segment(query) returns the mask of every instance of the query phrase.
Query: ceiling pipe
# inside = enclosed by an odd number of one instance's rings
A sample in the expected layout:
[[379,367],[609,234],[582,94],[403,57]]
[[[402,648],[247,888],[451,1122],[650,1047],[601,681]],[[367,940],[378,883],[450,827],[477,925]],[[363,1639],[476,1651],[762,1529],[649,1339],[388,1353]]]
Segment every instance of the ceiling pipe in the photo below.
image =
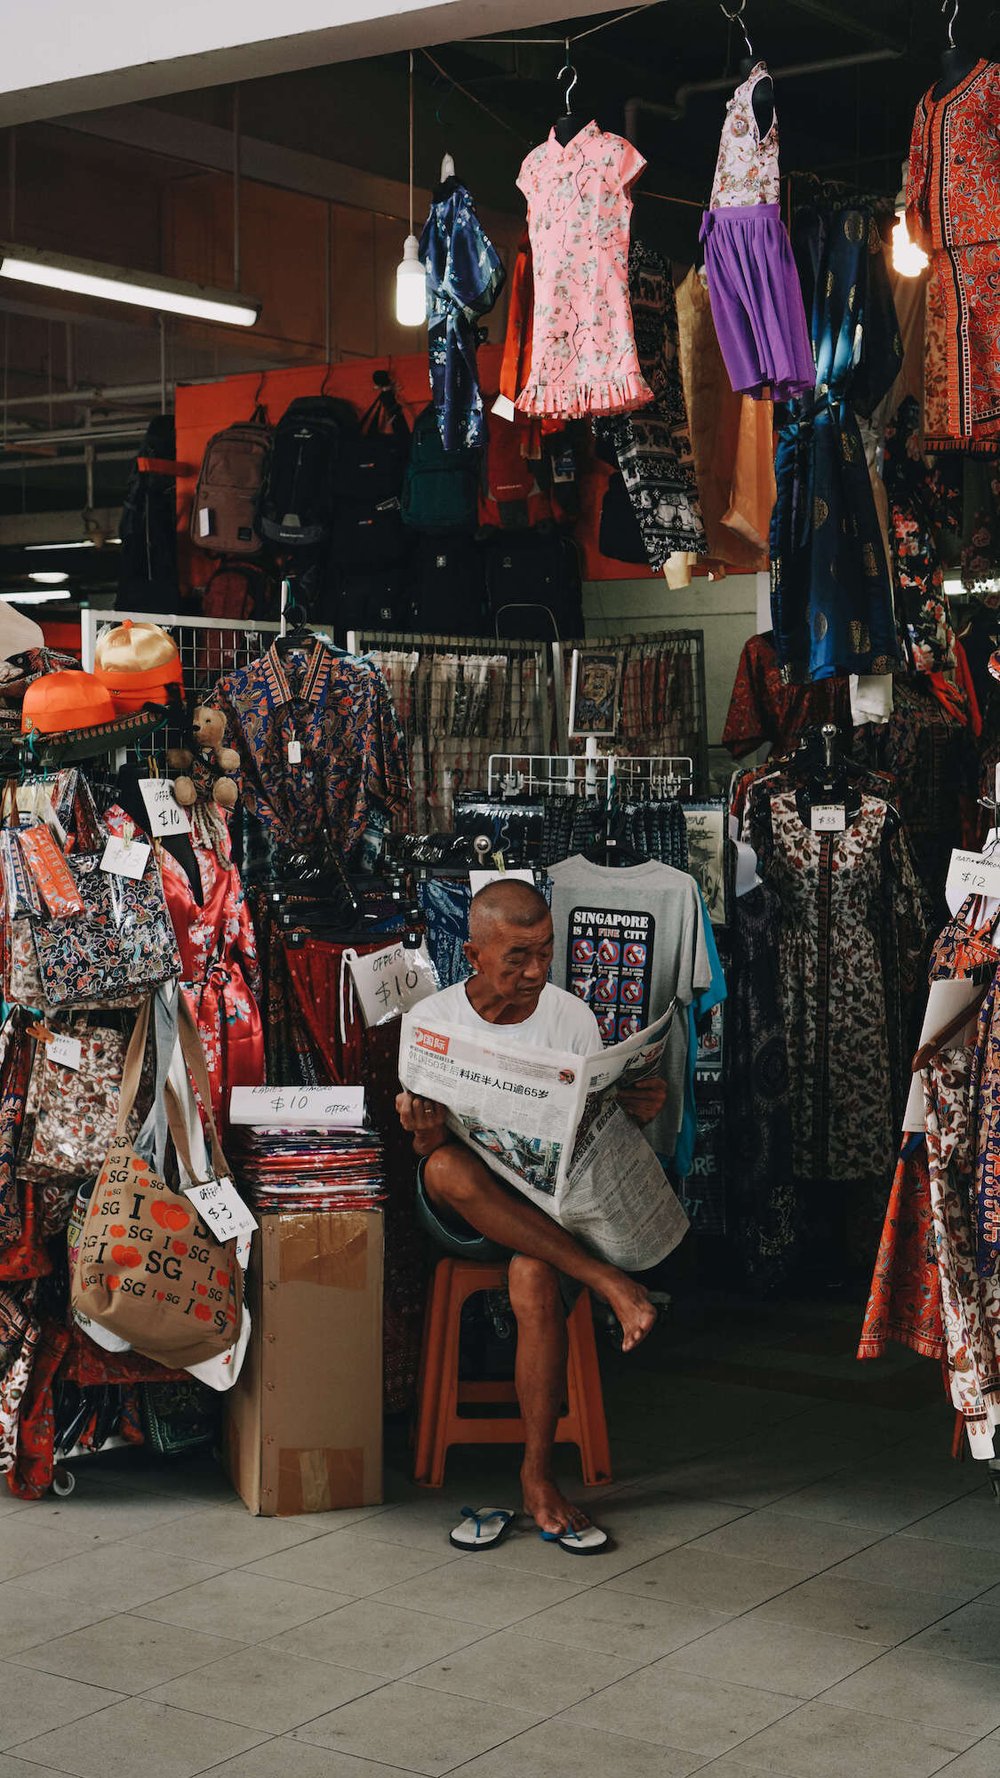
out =
[[[103,441],[143,438],[148,424],[142,419],[129,424],[115,425],[103,428],[89,427],[54,429],[43,431],[24,428],[8,434],[8,442],[12,440],[17,447],[23,450],[27,447],[45,447],[63,444],[81,445],[94,443],[99,444]],[[0,452],[4,442],[0,439]]]
[[[0,475],[16,472],[35,470],[60,471],[67,467],[86,467],[85,455],[48,457],[38,456],[16,457],[12,455],[0,454]],[[130,462],[134,460],[135,451],[101,452],[100,465],[117,462]]]
[[[624,134],[633,145],[637,145],[637,128],[640,115],[661,117],[675,122],[684,118],[691,96],[728,90],[733,86],[732,74],[705,81],[686,83],[679,86],[672,102],[653,101],[640,96],[633,96],[626,101],[624,109]],[[884,48],[844,56],[796,64],[769,70],[774,81],[784,81],[802,76],[831,73],[851,67],[902,59],[906,52],[900,49]]]

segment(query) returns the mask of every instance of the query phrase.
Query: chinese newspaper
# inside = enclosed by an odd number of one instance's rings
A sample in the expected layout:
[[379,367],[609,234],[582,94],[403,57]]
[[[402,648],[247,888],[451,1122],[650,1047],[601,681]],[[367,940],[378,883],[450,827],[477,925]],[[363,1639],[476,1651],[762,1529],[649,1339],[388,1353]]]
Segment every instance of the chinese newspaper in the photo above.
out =
[[634,1269],[656,1264],[686,1232],[687,1220],[650,1145],[617,1103],[616,1090],[635,1083],[657,1071],[675,1010],[674,1002],[660,1019],[628,1039],[589,1058],[516,1043],[508,1027],[496,1026],[496,1039],[434,1020],[428,1004],[403,1014],[400,1048],[400,1079],[407,1090],[446,1105],[449,1127],[497,1173],[612,1263]]

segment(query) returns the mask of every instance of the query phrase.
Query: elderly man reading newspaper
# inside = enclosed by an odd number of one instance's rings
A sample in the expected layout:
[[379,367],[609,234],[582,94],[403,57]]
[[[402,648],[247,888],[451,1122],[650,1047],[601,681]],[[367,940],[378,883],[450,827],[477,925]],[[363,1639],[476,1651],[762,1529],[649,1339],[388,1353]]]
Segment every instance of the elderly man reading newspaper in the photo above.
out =
[[[663,1111],[666,1083],[653,1071],[662,1055],[671,1009],[647,1031],[605,1053],[594,1013],[581,999],[547,982],[553,953],[553,925],[545,898],[528,883],[495,881],[473,897],[465,955],[473,973],[468,980],[423,1000],[402,1021],[398,1111],[418,1155],[418,1210],[441,1247],[466,1258],[509,1258],[509,1293],[518,1328],[515,1379],[526,1434],[521,1477],[524,1507],[544,1537],[575,1553],[597,1553],[608,1537],[563,1496],[553,1477],[554,1434],[566,1386],[566,1313],[584,1286],[609,1305],[621,1326],[623,1351],[635,1350],[656,1322],[648,1292],[626,1272],[655,1265],[682,1237],[688,1223],[640,1129]],[[455,1528],[450,1537],[457,1548],[482,1548],[506,1535],[515,1515],[497,1508]]]

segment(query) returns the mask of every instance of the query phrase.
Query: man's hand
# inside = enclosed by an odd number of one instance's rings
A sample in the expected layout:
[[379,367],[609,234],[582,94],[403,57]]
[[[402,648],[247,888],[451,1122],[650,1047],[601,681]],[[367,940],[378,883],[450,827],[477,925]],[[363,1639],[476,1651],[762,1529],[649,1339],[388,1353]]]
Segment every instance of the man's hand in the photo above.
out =
[[418,1156],[425,1158],[449,1139],[445,1121],[447,1108],[437,1102],[402,1091],[397,1095],[395,1104],[403,1129],[413,1137],[413,1149]]
[[618,1091],[617,1098],[621,1108],[641,1126],[648,1124],[663,1111],[667,1098],[667,1084],[660,1076],[652,1076]]

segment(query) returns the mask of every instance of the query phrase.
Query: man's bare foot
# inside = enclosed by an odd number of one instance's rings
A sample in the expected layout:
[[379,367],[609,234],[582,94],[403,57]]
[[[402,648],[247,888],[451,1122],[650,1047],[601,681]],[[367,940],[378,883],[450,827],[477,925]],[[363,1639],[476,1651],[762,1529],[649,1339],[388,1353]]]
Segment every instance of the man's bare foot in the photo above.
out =
[[524,1511],[533,1518],[540,1530],[555,1533],[570,1529],[582,1530],[591,1524],[587,1514],[566,1499],[551,1478],[532,1474],[522,1467],[521,1475]]
[[657,1311],[644,1287],[613,1267],[609,1268],[606,1276],[597,1287],[598,1293],[612,1310],[622,1327],[622,1351],[628,1352],[636,1348],[650,1333],[657,1320]]

